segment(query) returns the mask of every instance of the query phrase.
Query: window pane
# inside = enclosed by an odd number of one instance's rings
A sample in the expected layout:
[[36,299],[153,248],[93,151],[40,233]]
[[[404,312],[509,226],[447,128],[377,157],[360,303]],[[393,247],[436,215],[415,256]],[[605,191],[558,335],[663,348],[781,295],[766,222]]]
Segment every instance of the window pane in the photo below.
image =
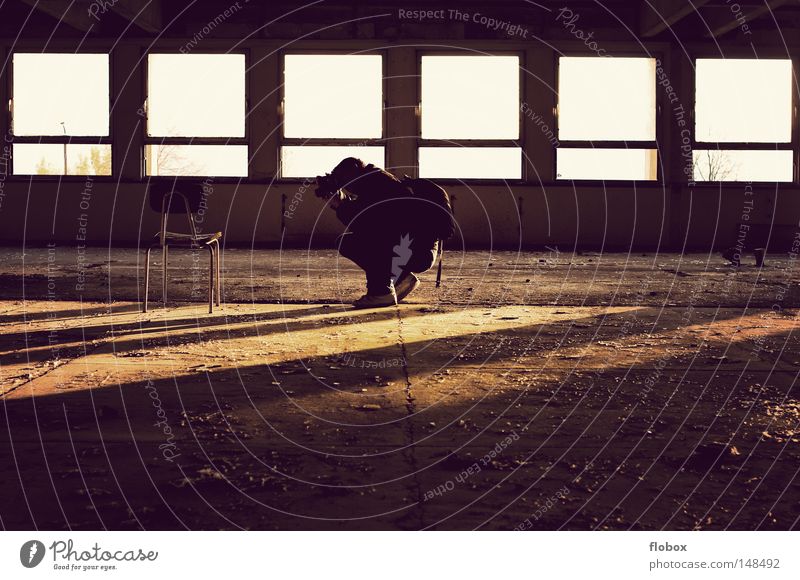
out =
[[557,178],[573,180],[634,180],[651,181],[657,179],[657,149],[603,149],[581,148],[563,148],[557,150]]
[[506,147],[421,147],[419,151],[419,177],[430,178],[479,179],[522,179],[522,154],[520,148]]
[[792,108],[792,65],[790,60],[742,59],[697,59],[696,64],[696,140],[700,142],[789,142],[791,138]]
[[694,164],[694,180],[699,181],[777,181],[788,182],[793,180],[793,151],[757,150],[752,151],[742,150],[695,150],[693,154]]
[[385,167],[384,147],[374,146],[283,146],[281,150],[281,176],[286,178],[313,177],[331,172],[336,165],[347,157],[356,157],[367,163],[371,163],[381,168]]
[[383,84],[382,59],[381,55],[286,55],[284,75],[284,136],[292,138],[378,138],[382,136]]
[[422,56],[422,137],[428,139],[518,139],[520,119],[519,107],[520,93],[520,81],[519,58],[515,56]]
[[246,177],[248,173],[248,150],[246,145],[147,145],[145,149],[147,176],[205,176],[228,177]]
[[656,138],[655,58],[560,57],[559,62],[558,111],[559,139],[568,140],[601,141],[605,140],[652,141]]
[[170,137],[245,137],[245,59],[243,54],[150,54],[148,60],[147,129],[149,136]]
[[111,175],[112,171],[111,160],[111,145],[73,144],[14,144],[12,152],[13,158],[13,174],[18,175]]
[[21,136],[107,136],[109,132],[109,58],[107,54],[64,54],[14,53],[13,61],[13,134]]

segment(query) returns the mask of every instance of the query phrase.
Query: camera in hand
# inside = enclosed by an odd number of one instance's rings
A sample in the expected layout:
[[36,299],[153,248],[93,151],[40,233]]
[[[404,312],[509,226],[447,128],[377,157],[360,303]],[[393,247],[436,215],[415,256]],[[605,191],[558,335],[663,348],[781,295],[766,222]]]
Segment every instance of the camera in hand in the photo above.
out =
[[328,174],[316,177],[317,186],[315,193],[316,196],[323,199],[329,199],[338,193],[341,188],[334,177],[335,176]]

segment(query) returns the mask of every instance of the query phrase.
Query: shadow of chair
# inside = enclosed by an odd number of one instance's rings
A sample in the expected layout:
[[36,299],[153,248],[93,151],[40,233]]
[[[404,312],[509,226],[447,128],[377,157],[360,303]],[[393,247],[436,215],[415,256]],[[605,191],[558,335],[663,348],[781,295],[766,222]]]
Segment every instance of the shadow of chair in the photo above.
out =
[[[219,241],[222,237],[223,232],[202,233],[198,231],[195,215],[198,211],[203,198],[203,183],[198,181],[170,180],[151,180],[148,193],[150,208],[161,213],[161,229],[155,236],[155,241],[146,249],[145,270],[145,282],[143,312],[148,312],[148,303],[150,268],[150,255],[153,249],[161,248],[163,257],[162,288],[162,300],[165,307],[167,302],[167,274],[169,247],[193,250],[207,249],[209,253],[209,274],[208,295],[209,313],[213,312],[214,301],[220,307],[221,280],[220,259],[221,250]],[[169,226],[169,216],[175,214],[185,214],[188,228],[185,232],[170,231]]]

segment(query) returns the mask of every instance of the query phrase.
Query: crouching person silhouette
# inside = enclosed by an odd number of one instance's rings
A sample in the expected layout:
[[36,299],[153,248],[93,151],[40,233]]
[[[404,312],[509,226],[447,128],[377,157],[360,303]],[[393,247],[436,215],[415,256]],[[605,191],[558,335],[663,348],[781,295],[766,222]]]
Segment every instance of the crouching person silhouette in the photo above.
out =
[[330,205],[347,229],[338,241],[338,249],[341,255],[351,260],[366,273],[366,294],[354,302],[355,308],[375,308],[395,305],[404,299],[419,286],[420,282],[416,275],[430,269],[441,252],[442,242],[450,237],[455,230],[449,198],[445,190],[428,180],[405,178],[401,181],[382,169],[355,158],[347,158],[338,164],[330,174],[317,177],[316,196],[329,200]]

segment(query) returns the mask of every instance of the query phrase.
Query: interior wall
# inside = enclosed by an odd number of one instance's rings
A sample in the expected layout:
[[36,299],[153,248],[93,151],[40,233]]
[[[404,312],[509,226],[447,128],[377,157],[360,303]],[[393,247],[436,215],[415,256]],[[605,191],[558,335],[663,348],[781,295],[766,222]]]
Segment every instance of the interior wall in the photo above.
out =
[[[578,188],[549,186],[537,187],[459,186],[447,188],[454,197],[459,232],[450,247],[509,249],[551,247],[617,251],[638,250],[703,251],[735,244],[741,223],[751,224],[752,235],[764,236],[753,228],[758,225],[771,234],[773,250],[788,248],[798,227],[800,212],[797,191],[758,191],[748,222],[742,222],[744,197],[741,188],[682,188],[676,199],[657,187]],[[52,242],[72,244],[146,246],[159,228],[159,214],[149,207],[146,183],[104,183],[85,182],[6,184],[0,210],[0,236],[6,245],[40,245]],[[343,227],[311,190],[298,194],[299,184],[216,184],[211,187],[199,224],[203,231],[224,231],[226,244],[241,246],[331,247]],[[300,200],[287,218],[288,202],[293,199]]]

